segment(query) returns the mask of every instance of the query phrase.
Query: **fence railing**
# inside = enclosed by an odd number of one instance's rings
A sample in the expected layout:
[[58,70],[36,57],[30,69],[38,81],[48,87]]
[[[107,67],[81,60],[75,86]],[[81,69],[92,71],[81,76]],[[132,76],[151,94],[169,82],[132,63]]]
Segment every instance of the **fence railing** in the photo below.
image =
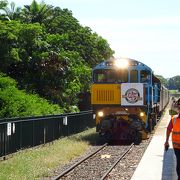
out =
[[84,130],[89,127],[90,128],[95,126],[95,122],[93,119],[93,115],[92,111],[82,111],[84,112],[77,113],[57,115],[43,116],[36,117],[16,118],[0,119],[0,157],[4,157],[9,154],[13,153],[21,149],[37,146],[38,145],[47,143],[59,138],[80,132]]

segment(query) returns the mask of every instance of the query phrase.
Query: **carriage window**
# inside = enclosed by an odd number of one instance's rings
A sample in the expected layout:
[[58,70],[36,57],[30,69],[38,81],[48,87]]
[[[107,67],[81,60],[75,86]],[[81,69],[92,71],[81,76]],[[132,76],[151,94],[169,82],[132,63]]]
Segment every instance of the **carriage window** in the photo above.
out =
[[145,70],[142,70],[141,73],[141,82],[144,83],[148,83],[150,80],[150,72]]
[[126,82],[128,82],[128,71],[126,70],[120,70],[122,71],[118,71],[117,74],[117,82],[121,83]]
[[130,82],[134,83],[132,82],[138,82],[138,71],[136,70],[131,70],[130,73]]

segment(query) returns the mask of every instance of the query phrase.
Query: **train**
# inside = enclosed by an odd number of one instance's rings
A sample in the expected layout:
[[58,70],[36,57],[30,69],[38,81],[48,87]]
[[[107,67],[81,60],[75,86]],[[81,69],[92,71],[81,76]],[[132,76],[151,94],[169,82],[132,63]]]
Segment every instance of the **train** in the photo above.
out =
[[149,133],[152,132],[157,123],[158,120],[169,101],[169,92],[167,88],[163,86],[158,77],[154,75],[152,69],[143,63],[134,59],[126,58],[114,58],[114,57],[102,62],[94,67],[92,71],[91,99],[91,103],[96,124],[96,131],[99,133],[100,137],[108,138],[112,140],[123,141],[133,141],[138,145],[143,139],[147,139]]

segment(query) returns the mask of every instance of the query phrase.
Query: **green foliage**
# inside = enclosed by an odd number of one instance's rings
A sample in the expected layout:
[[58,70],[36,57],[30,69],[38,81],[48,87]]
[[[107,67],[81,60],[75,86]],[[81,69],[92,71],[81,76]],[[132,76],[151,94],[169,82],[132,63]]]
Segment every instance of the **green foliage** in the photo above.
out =
[[[34,0],[30,5],[25,5],[24,8],[20,9],[15,8],[15,4],[12,4],[11,9],[5,14],[10,16],[11,21],[1,18],[0,23],[0,71],[17,80],[19,88],[23,89],[29,93],[36,93],[41,97],[45,98],[51,102],[59,104],[65,111],[70,112],[78,111],[77,105],[79,100],[77,95],[88,92],[91,79],[91,68],[100,62],[111,57],[113,53],[106,40],[94,33],[92,31],[89,27],[82,27],[79,23],[77,19],[73,17],[72,12],[67,9],[62,9],[59,7],[53,7],[44,3],[38,3]],[[8,2],[4,1],[3,3],[0,3],[0,8],[7,8]],[[11,91],[15,91],[13,88]]]
[[169,90],[170,92],[170,94],[178,94],[178,90],[172,89],[174,90]]
[[169,89],[178,89],[176,90],[180,91],[180,76],[175,76],[169,79],[168,80],[168,85]]
[[167,87],[168,83],[168,80],[164,78],[164,77],[160,75],[156,75],[157,78],[158,76],[158,78],[161,82],[163,85]]
[[52,8],[52,6],[46,5],[46,4],[42,2],[39,4],[34,0],[33,0],[31,4],[32,5],[25,5],[21,12],[21,14],[19,18],[17,18],[23,22],[28,23],[35,23],[37,22],[41,24],[42,23],[51,16],[50,12]]
[[6,73],[8,71],[7,67],[8,68],[10,64],[20,62],[18,61],[22,61],[20,58],[19,51],[19,47],[18,37],[19,29],[21,28],[21,24],[19,22],[13,21],[4,21],[6,22],[0,21],[0,58],[1,67],[0,65],[0,71],[2,71]]
[[19,7],[15,7],[15,3],[13,2],[10,3],[10,9],[8,6],[9,4],[7,0],[3,0],[1,1],[0,2],[0,12],[1,10],[0,15],[0,19],[9,21],[16,19],[19,17],[21,9]]
[[49,102],[41,98],[34,94],[35,95],[28,95],[23,91],[18,90],[16,86],[17,82],[14,80],[4,75],[0,75],[0,116],[1,118],[8,117],[20,117],[24,116],[41,115],[54,114],[58,114],[64,112],[56,105],[50,105]]
[[180,91],[180,76],[175,76],[171,78],[166,79],[162,76],[160,75],[156,75],[160,80],[162,84],[166,86],[169,90],[176,90]]
[[79,30],[77,29],[81,28],[80,24],[79,24],[77,19],[73,17],[72,12],[67,9],[62,9],[59,7],[54,7],[56,8],[52,8],[49,10],[49,14],[48,18],[45,18],[43,24],[44,22],[45,28],[46,26],[47,32],[48,32],[52,34],[64,34],[69,32]]
[[8,16],[8,9],[7,11],[8,1],[6,0],[2,0],[4,1],[0,1],[0,12],[1,10],[0,15],[0,19],[6,20],[10,20]]
[[9,77],[6,77],[6,75],[2,73],[0,73],[0,90],[3,90],[10,87],[16,87],[17,86],[17,82],[13,79]]
[[[19,45],[20,50],[22,50],[24,50],[25,51],[21,54],[21,51],[20,52],[20,54],[22,57],[24,61],[29,61],[31,58],[33,54],[33,52],[35,52],[39,50],[39,44],[42,38],[43,30],[41,26],[37,23],[38,24],[23,24],[20,29],[18,37]],[[24,59],[24,57],[25,55],[27,59]]]
[[63,77],[59,79],[60,85],[60,89],[64,90],[63,91],[62,96],[62,100],[67,103],[67,108],[69,104],[72,105],[76,105],[78,101],[77,96],[80,92],[84,92],[88,91],[90,84],[90,78],[91,70],[87,65],[86,67],[85,63],[78,53],[74,52],[69,52],[65,51],[60,54],[60,59],[66,62],[66,68],[63,75],[63,76],[67,78],[63,78]]

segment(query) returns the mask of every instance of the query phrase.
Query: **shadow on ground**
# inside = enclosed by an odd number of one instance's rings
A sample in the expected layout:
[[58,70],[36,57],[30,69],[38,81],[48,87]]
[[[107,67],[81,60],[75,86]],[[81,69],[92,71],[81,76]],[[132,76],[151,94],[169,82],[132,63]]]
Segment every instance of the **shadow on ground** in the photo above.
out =
[[110,136],[100,136],[99,133],[95,132],[95,129],[94,132],[91,133],[87,135],[81,135],[77,136],[77,135],[71,137],[69,137],[75,141],[85,141],[89,143],[91,145],[96,146],[94,145],[98,146],[98,145],[100,146],[106,143],[107,143],[112,146],[113,145],[129,145],[133,143],[132,141],[123,140],[119,141],[121,140],[116,141],[118,140],[110,140],[113,138]]

